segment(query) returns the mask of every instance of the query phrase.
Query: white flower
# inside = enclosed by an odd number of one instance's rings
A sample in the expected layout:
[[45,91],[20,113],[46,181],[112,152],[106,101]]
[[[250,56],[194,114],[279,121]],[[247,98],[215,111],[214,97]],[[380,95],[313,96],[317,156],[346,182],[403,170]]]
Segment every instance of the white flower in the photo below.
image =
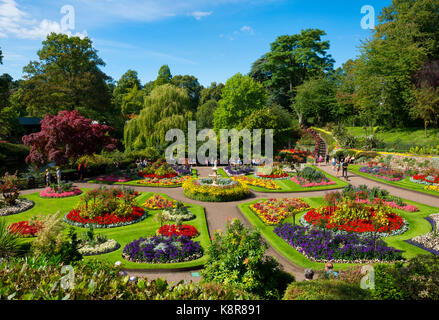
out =
[[115,264],[116,267],[118,267],[122,264],[121,261],[116,261]]

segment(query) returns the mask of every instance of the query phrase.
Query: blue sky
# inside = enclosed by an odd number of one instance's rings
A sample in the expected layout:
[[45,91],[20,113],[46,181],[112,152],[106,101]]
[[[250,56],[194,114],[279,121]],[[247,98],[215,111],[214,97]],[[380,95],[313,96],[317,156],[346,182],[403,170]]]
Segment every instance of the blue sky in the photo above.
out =
[[[362,28],[360,23],[365,14],[361,14],[361,8],[366,5],[372,6],[377,16],[382,8],[390,4],[392,0],[312,1],[280,0],[218,0],[214,1],[196,0],[181,1],[161,0],[136,1],[132,0],[68,0],[64,1],[44,0],[0,0],[0,47],[5,57],[0,69],[0,73],[9,73],[16,79],[22,78],[22,68],[37,57],[36,53],[41,46],[41,41],[48,32],[55,31],[91,37],[99,55],[107,64],[102,70],[117,81],[127,69],[136,69],[143,84],[156,78],[158,70],[163,64],[168,64],[172,74],[188,74],[196,76],[202,85],[207,86],[213,81],[224,82],[238,72],[248,73],[253,62],[270,49],[270,45],[279,35],[300,33],[301,29],[316,28],[325,30],[331,46],[329,51],[338,66],[357,55],[360,41],[371,35],[371,30]],[[74,10],[74,29],[63,28],[62,19],[69,11],[60,12],[64,5],[70,5]]]

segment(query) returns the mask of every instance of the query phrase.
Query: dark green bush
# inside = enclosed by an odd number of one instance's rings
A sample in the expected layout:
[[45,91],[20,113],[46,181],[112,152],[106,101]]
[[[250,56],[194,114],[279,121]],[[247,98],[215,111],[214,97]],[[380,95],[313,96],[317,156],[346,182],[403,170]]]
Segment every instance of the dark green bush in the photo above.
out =
[[61,271],[62,266],[54,261],[42,260],[19,259],[0,262],[0,300],[8,299],[19,300],[59,300],[63,299],[76,300],[176,300],[229,300],[256,299],[255,296],[229,285],[220,285],[208,283],[204,284],[189,283],[185,284],[181,282],[175,285],[170,285],[165,281],[161,279],[150,281],[138,278],[134,281],[130,281],[128,276],[121,276],[118,269],[108,263],[94,259],[80,262],[74,266],[74,287],[65,289],[60,285],[62,280],[68,274]]
[[317,279],[317,280],[298,282],[294,282],[289,285],[285,291],[284,300],[368,300],[372,299],[369,290],[361,289],[359,284],[341,280],[332,279],[328,280],[324,279]]

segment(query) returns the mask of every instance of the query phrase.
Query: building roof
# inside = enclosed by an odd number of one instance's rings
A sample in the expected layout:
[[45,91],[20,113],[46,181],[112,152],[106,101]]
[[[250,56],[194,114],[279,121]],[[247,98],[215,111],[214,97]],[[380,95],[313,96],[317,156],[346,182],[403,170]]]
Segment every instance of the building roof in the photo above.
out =
[[19,124],[22,125],[40,125],[42,119],[38,117],[19,117]]

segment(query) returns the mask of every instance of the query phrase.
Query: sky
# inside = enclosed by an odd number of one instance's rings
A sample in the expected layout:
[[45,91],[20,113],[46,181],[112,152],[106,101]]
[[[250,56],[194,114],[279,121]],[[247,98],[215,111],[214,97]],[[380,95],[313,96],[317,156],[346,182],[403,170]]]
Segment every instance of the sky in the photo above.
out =
[[4,56],[3,63],[0,67],[0,74],[8,73],[15,79],[23,78],[22,68],[31,61],[38,60],[37,53],[46,35],[51,32],[62,32],[73,36],[90,37],[99,55],[107,65],[101,69],[116,81],[129,69],[137,71],[142,84],[155,79],[160,67],[165,64],[169,65],[172,75],[194,75],[205,88],[213,82],[225,82],[236,73],[246,74],[250,71],[252,63],[270,50],[270,45],[279,36],[297,34],[303,29],[316,28],[324,30],[327,34],[323,39],[331,41],[329,51],[339,68],[347,60],[358,56],[360,42],[371,36],[373,25],[382,8],[391,4],[391,0],[337,0],[331,1],[309,0],[217,0],[213,1],[199,0],[180,1],[176,0],[68,0],[64,1],[44,0],[0,0],[0,46]]

